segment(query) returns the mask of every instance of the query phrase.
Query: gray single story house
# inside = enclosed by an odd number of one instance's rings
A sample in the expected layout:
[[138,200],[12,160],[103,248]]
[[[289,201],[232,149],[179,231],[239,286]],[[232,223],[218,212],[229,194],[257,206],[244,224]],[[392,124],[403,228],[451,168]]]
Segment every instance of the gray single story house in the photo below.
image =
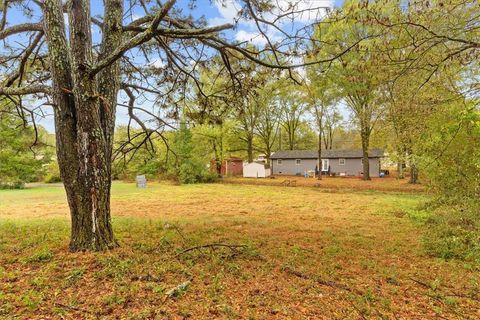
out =
[[[273,175],[302,175],[307,171],[315,171],[318,167],[318,150],[281,150],[272,154],[271,159],[271,167]],[[322,157],[320,165],[322,174],[342,176],[360,176],[363,172],[362,158],[363,156],[362,150],[322,150]],[[374,149],[369,151],[370,176],[374,177],[378,177],[380,173],[380,160],[384,155],[384,151],[380,149]]]

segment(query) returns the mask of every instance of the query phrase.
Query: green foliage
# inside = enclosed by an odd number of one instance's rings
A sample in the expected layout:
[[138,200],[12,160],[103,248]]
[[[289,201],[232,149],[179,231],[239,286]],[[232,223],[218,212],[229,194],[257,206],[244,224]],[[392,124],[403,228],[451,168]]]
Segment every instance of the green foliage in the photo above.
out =
[[213,181],[214,177],[208,167],[208,161],[207,164],[194,154],[194,146],[192,142],[192,133],[183,120],[180,124],[180,128],[175,133],[173,147],[176,157],[176,161],[174,169],[179,182],[188,184],[190,183],[209,182]]
[[428,230],[424,240],[424,244],[427,252],[435,256],[445,259],[451,259],[453,258],[480,263],[480,208],[476,207],[460,206],[443,206],[436,209],[427,222]]
[[480,195],[480,112],[472,105],[466,109],[461,105],[450,105],[442,112],[437,112],[429,122],[430,131],[424,135],[423,143],[419,147],[421,151],[420,163],[429,180],[429,185],[436,195],[436,201],[432,202],[434,215],[427,221],[429,227],[425,242],[426,247],[429,252],[444,259],[457,258],[480,262],[480,205],[478,200]]
[[58,162],[54,161],[51,161],[46,167],[44,181],[46,183],[56,183],[61,182],[60,172]]
[[[121,126],[116,129],[115,140],[115,148],[118,150],[123,146],[122,152],[118,153],[113,164],[113,179],[134,180],[135,176],[144,174],[149,179],[157,179],[161,176],[167,174],[168,160],[169,153],[164,140],[156,136],[151,137],[151,142],[144,143],[144,136],[140,130],[130,128],[130,130],[125,126]],[[172,137],[172,133],[168,132],[163,134],[167,140]]]
[[45,153],[41,153],[35,154],[34,151],[43,151],[36,148],[32,147],[35,137],[33,128],[29,126],[25,126],[21,120],[10,114],[0,114],[0,188],[22,188],[24,183],[37,180],[42,173],[42,165],[47,159]]

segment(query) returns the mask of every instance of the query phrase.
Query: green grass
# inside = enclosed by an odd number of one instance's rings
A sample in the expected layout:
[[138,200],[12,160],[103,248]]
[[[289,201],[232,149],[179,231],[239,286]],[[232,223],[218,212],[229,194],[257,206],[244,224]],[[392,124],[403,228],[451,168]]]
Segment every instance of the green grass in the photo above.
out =
[[[411,217],[420,215],[419,206],[428,198],[421,193],[395,193],[368,191],[347,192],[342,190],[328,191],[313,188],[210,184],[176,186],[165,184],[152,184],[145,190],[136,189],[133,184],[114,183],[112,200],[113,226],[121,247],[106,253],[68,253],[69,219],[63,188],[44,186],[21,190],[0,190],[0,319],[13,317],[39,319],[49,317],[129,319],[190,317],[196,319],[276,318],[280,319],[365,318],[420,318],[453,317],[460,314],[474,318],[478,311],[478,270],[454,261],[447,262],[424,255],[421,244],[423,224]],[[178,255],[185,248],[212,243],[244,244],[245,248],[205,248]],[[191,281],[174,295],[165,294],[186,281]]]

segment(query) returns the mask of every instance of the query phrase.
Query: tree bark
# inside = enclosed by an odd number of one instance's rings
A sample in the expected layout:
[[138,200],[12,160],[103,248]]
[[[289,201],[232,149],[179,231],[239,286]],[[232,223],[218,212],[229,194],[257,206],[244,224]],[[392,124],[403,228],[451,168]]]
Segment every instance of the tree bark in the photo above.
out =
[[[322,180],[322,170],[321,166],[322,160],[322,138],[321,140],[322,135],[322,131],[319,131],[318,138],[318,162],[317,166],[318,170],[318,174],[317,178],[318,180]],[[320,125],[321,127],[321,124]]]
[[330,151],[333,147],[333,130],[330,126],[328,132],[329,132],[328,139],[329,141],[328,145],[328,149],[330,149]]
[[249,134],[249,136],[247,138],[247,147],[248,159],[248,163],[252,163],[253,161],[253,134]]
[[410,178],[409,183],[412,184],[417,184],[418,182],[418,170],[415,164],[411,164],[410,171]]
[[[89,75],[89,67],[93,62],[89,1],[73,0],[66,6],[69,14],[70,45],[67,44],[62,5],[59,0],[45,0],[44,5],[44,20],[48,46],[53,89],[53,99],[55,114],[57,152],[60,172],[66,191],[72,223],[70,249],[74,251],[95,250],[103,250],[117,246],[113,233],[110,215],[111,161],[113,144],[114,118],[119,79],[118,62],[104,69],[110,75],[109,80],[102,83]],[[117,9],[117,17],[108,16],[111,20],[121,21],[123,8]]]
[[212,146],[214,151],[215,157],[215,168],[217,176],[217,177],[221,177],[222,175],[222,158],[219,154],[217,144],[215,139],[212,139]]
[[266,161],[265,167],[267,168],[271,168],[271,149],[269,145],[267,145],[266,149],[266,153],[265,157]]
[[399,179],[403,179],[405,178],[404,173],[404,163],[403,161],[399,161],[397,164],[397,178]]
[[362,146],[362,150],[363,158],[362,156],[363,172],[363,180],[371,180],[371,178],[369,172],[369,140],[370,136],[368,127],[366,125],[362,124],[361,125],[361,130]]

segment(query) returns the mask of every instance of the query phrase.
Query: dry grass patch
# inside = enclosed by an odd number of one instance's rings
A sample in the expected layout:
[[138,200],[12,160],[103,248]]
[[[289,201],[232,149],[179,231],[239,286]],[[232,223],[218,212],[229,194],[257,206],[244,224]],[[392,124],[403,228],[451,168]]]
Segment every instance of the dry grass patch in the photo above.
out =
[[373,178],[367,182],[358,177],[324,177],[320,180],[313,178],[306,178],[299,176],[274,176],[266,179],[258,178],[260,179],[236,177],[231,177],[223,179],[223,182],[229,184],[247,184],[258,185],[283,186],[286,180],[295,181],[296,187],[313,187],[323,189],[345,190],[352,191],[365,191],[369,190],[389,192],[424,192],[426,188],[424,185],[418,184],[412,184],[408,183],[408,179],[397,179],[392,177],[378,178]]
[[[121,244],[121,248],[105,253],[71,253],[67,251],[69,229],[67,209],[62,188],[45,187],[16,191],[0,191],[0,317],[90,319],[149,319],[349,319],[480,318],[478,295],[478,269],[454,261],[446,262],[422,255],[419,239],[422,229],[408,217],[425,197],[420,194],[326,191],[313,188],[281,188],[265,186],[212,184],[179,186],[152,184],[145,190],[136,190],[132,184],[114,184],[112,204],[115,230]],[[243,248],[211,247],[201,248],[180,254],[186,248],[213,243],[242,244]]]

